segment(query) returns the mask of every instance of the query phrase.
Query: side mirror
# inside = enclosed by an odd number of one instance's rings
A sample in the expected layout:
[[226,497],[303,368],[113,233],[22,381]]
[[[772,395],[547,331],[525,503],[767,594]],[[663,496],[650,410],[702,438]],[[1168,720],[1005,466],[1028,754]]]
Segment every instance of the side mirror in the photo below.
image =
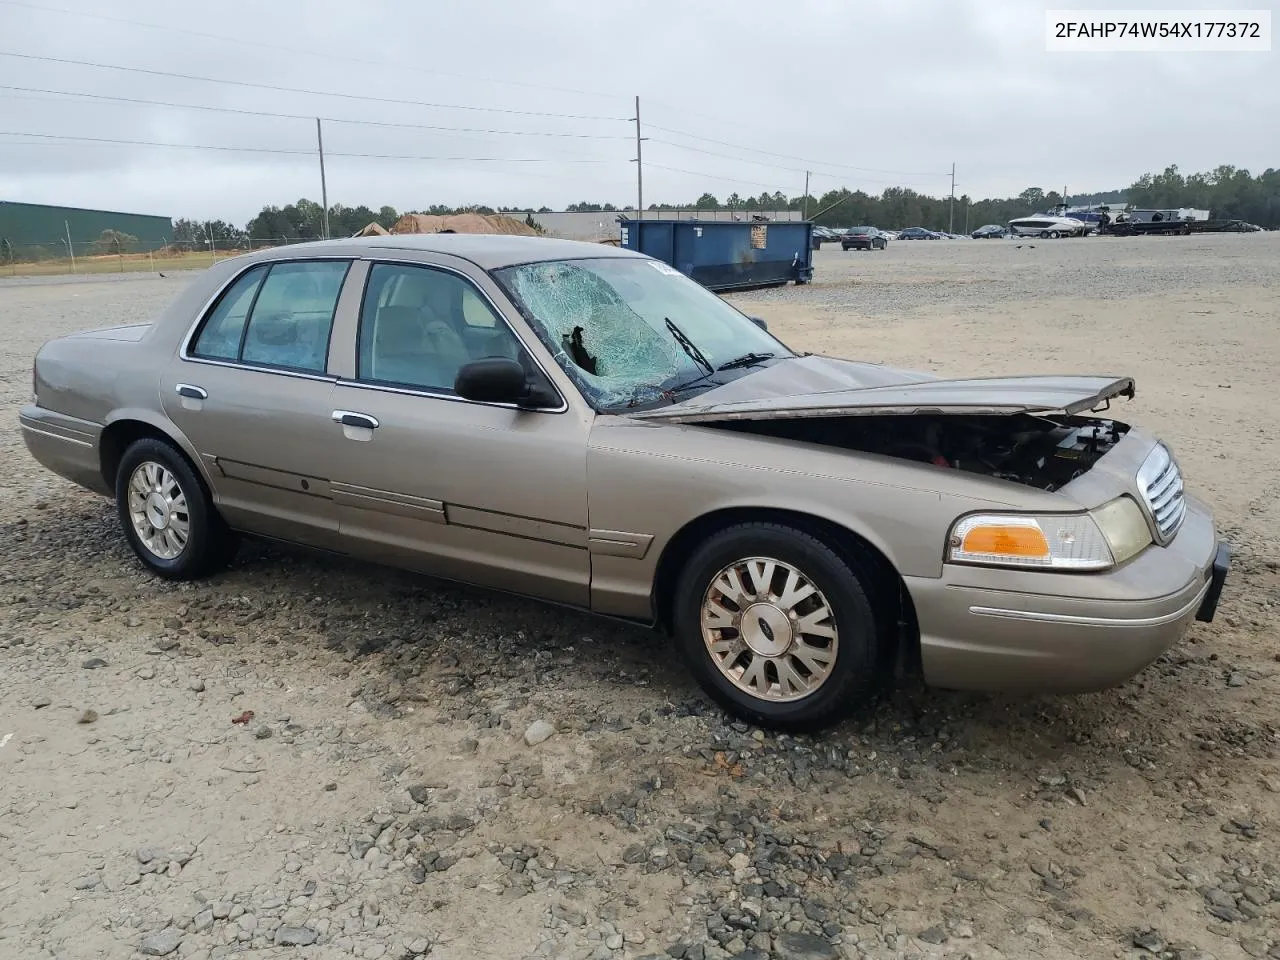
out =
[[505,357],[487,357],[463,365],[456,376],[454,388],[456,393],[465,399],[479,402],[516,404],[521,406],[538,407],[554,405],[554,399],[546,389],[531,384],[522,365],[518,361]]
[[749,319],[758,326],[762,329],[767,331],[768,327],[766,322],[763,318],[757,317],[750,317]]

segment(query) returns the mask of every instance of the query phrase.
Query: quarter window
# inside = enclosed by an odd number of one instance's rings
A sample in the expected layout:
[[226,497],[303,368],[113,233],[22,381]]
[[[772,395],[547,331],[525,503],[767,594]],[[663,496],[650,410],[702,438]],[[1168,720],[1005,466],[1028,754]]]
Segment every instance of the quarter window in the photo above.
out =
[[320,373],[325,370],[334,313],[349,261],[316,261],[274,263],[254,268],[238,279],[216,305],[195,343],[193,353],[197,356]]
[[267,270],[266,266],[258,266],[241,275],[224,294],[214,308],[197,339],[192,352],[197,356],[215,359],[238,360],[246,321],[256,293]]
[[460,368],[473,360],[498,356],[522,360],[525,356],[517,337],[470,282],[454,273],[422,266],[380,263],[372,265],[361,313],[358,344],[358,373],[359,379],[451,393]]

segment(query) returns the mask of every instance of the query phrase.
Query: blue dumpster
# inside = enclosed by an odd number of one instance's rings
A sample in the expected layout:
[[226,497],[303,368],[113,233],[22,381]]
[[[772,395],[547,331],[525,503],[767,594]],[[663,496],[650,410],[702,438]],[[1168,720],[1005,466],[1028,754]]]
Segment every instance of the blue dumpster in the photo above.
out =
[[813,225],[807,221],[783,221],[751,222],[705,220],[644,219],[622,221],[621,226],[621,246],[661,260],[712,290],[716,291],[809,282],[813,274],[811,242]]

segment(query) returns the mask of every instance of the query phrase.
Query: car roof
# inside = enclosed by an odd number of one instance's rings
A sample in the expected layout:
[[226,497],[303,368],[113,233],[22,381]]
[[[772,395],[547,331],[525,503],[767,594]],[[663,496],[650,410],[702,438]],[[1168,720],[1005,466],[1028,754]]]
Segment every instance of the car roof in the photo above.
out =
[[255,260],[270,260],[338,256],[376,257],[381,253],[408,251],[449,255],[466,259],[485,269],[494,269],[517,264],[551,260],[597,258],[641,258],[641,254],[606,244],[538,237],[482,234],[396,234],[384,236],[358,237],[288,244],[244,255]]

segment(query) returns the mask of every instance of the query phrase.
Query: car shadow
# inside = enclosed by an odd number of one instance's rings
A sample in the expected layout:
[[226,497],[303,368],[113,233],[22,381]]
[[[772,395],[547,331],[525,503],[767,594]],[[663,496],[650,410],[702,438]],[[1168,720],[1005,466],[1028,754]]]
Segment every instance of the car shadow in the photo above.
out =
[[[0,524],[0,566],[12,587],[25,585],[43,605],[75,607],[77,590],[86,580],[120,580],[145,585],[130,589],[134,613],[147,615],[148,594],[187,590],[214,606],[237,598],[255,608],[257,625],[319,637],[326,649],[350,662],[373,661],[393,680],[408,681],[429,664],[433,670],[447,669],[466,686],[524,676],[571,686],[577,695],[589,692],[618,717],[628,711],[701,716],[716,724],[748,730],[703,697],[687,674],[669,640],[654,630],[532,600],[288,545],[247,539],[228,571],[194,585],[177,585],[151,577],[132,555],[118,531],[114,508],[102,501],[38,513],[28,522]],[[854,745],[875,750],[899,749],[905,742],[934,753],[999,749],[1033,761],[1065,762],[1079,746],[1093,742],[1119,712],[1130,712],[1136,682],[1116,690],[1076,697],[1020,697],[940,691],[904,677],[887,693],[832,730],[794,738],[797,743]],[[237,617],[229,625],[205,632],[210,643],[235,641]],[[172,606],[165,601],[153,614],[160,616]]]

